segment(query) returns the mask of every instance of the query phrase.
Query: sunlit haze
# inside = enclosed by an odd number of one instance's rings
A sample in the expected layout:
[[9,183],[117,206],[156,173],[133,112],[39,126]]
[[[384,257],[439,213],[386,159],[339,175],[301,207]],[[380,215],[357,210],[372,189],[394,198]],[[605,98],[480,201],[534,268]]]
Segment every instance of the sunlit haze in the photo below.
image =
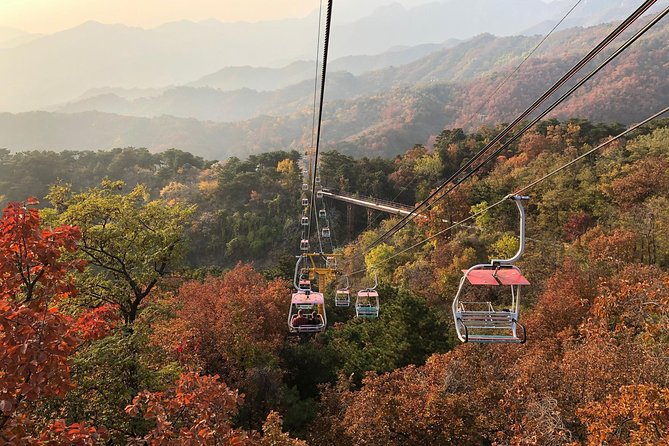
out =
[[69,28],[89,20],[94,20],[106,23],[119,23],[150,28],[167,22],[179,20],[200,20],[213,18],[223,21],[255,21],[304,16],[319,6],[316,0],[179,0],[3,0],[0,4],[0,26],[11,27],[34,33],[50,33]]

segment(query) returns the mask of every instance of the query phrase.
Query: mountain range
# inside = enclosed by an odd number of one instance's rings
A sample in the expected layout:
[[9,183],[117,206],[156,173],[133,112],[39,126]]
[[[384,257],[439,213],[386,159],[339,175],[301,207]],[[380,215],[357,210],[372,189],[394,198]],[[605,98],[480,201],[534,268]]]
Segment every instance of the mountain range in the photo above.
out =
[[[611,23],[587,28],[574,28],[556,32],[498,92],[497,88],[541,39],[541,35],[497,37],[487,33],[461,40],[450,39],[441,43],[396,47],[376,55],[346,56],[332,59],[328,66],[323,134],[325,146],[356,154],[395,155],[418,143],[427,143],[445,127],[460,126],[467,128],[507,121],[517,114],[609,31]],[[172,72],[164,74],[164,84],[147,81],[146,86],[123,87],[117,77],[114,86],[96,86],[45,111],[7,112],[0,114],[0,146],[13,150],[52,149],[57,150],[144,146],[154,150],[177,147],[214,160],[233,155],[242,156],[268,150],[305,147],[311,140],[313,111],[315,62],[301,59],[290,63],[264,67],[242,66],[221,68],[182,83],[171,81]],[[555,116],[566,117],[575,116],[628,123],[642,118],[669,100],[669,87],[666,76],[668,26],[658,26],[570,100]],[[183,23],[166,26],[160,31],[169,34],[172,27],[199,28],[203,24]],[[611,15],[629,6],[625,0],[610,6]],[[109,27],[92,23],[84,25],[105,34]],[[128,58],[139,57],[140,49],[129,51]],[[432,2],[411,9],[436,8]],[[584,0],[581,6],[588,7],[597,2]],[[44,45],[44,38],[27,45]],[[557,8],[559,0],[543,7]],[[139,35],[155,32],[133,29]],[[87,73],[85,69],[75,77],[80,80]],[[533,0],[517,0],[531,6]],[[395,6],[381,8],[392,12]]]
[[[172,22],[153,29],[88,22],[74,28],[37,38],[25,44],[9,48],[0,48],[0,84],[4,86],[0,101],[0,110],[10,112],[44,110],[79,97],[89,90],[109,87],[128,89],[184,86],[227,67],[251,66],[269,68],[283,67],[295,61],[314,59],[317,44],[318,12],[306,17],[253,23],[222,23],[216,20]],[[336,8],[333,13],[333,25],[330,50],[332,59],[382,53],[398,46],[409,47],[426,44],[437,44],[453,39],[467,39],[486,31],[500,36],[520,34],[525,30],[559,18],[570,5],[572,0],[557,0],[548,4],[540,0],[438,0],[428,2],[417,0],[402,0],[404,4],[375,0],[365,7],[380,6],[368,15],[350,22],[338,18]],[[583,0],[573,14],[574,24],[618,17],[639,5],[634,0]],[[354,9],[351,0],[346,0],[350,5],[340,8],[344,15]],[[251,84],[238,87],[253,88]]]

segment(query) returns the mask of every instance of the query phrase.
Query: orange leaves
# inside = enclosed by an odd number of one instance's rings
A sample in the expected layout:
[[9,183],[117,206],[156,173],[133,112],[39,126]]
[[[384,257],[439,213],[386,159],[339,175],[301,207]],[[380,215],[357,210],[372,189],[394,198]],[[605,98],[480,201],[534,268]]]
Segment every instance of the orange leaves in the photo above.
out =
[[669,388],[653,385],[632,385],[621,387],[617,395],[611,395],[602,402],[596,402],[589,404],[577,412],[580,417],[587,427],[587,445],[627,446],[638,446],[656,444],[669,444]]
[[174,388],[164,392],[142,392],[134,398],[133,403],[126,408],[127,413],[134,416],[141,416],[145,419],[153,421],[156,425],[142,438],[137,438],[136,442],[145,441],[150,445],[212,445],[217,444],[240,445],[252,445],[254,436],[233,428],[232,420],[242,400],[241,396],[235,391],[231,390],[215,376],[201,376],[196,373],[182,374]]
[[178,301],[182,308],[177,314],[177,326],[185,325],[179,332],[190,334],[190,339],[183,336],[173,348],[184,343],[192,348],[196,348],[208,371],[223,373],[227,382],[237,383],[247,368],[253,366],[253,362],[265,356],[271,357],[276,355],[285,334],[284,319],[286,308],[286,284],[281,281],[268,282],[250,266],[240,264],[221,278],[209,277],[205,279],[204,283],[190,282],[182,286],[179,292]]
[[669,176],[666,174],[669,169],[669,161],[662,157],[656,157],[637,161],[631,166],[626,175],[613,181],[610,186],[610,195],[622,208],[629,208],[639,204],[649,197],[653,195],[665,193],[669,190]]

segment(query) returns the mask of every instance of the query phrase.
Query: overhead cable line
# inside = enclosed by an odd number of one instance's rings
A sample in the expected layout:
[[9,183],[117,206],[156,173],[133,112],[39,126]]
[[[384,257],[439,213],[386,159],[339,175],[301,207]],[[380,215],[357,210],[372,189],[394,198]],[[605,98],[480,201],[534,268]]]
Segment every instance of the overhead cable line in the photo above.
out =
[[488,143],[438,187],[425,199],[415,207],[413,211],[402,219],[368,246],[367,251],[382,242],[410,222],[423,206],[427,204],[448,185],[486,153],[489,149],[497,144],[531,113],[572,78],[575,74],[591,61],[651,7],[655,4],[657,0],[647,0],[610,33],[552,86],[510,124]]
[[481,104],[475,112],[470,117],[469,121],[480,113],[484,106],[488,104],[499,90],[516,74],[525,63],[566,19],[583,0],[578,0],[543,38],[539,42],[527,55],[515,68],[512,72],[505,77],[497,86],[491,94]]
[[669,6],[668,6],[633,36],[630,38],[604,61],[565,93],[553,103],[543,112],[531,121],[521,130],[508,140],[491,154],[475,168],[457,181],[440,196],[427,206],[429,207],[441,199],[453,190],[460,184],[472,176],[486,164],[497,157],[503,150],[507,148],[537,123],[551,111],[557,107],[586,82],[600,71],[630,46],[664,17],[669,13]]
[[[622,138],[632,132],[665,114],[669,112],[669,107],[665,107],[664,109],[647,118],[601,144],[597,146],[559,167],[555,169],[536,180],[518,189],[514,192],[507,195],[503,198],[481,210],[460,221],[454,223],[450,226],[390,256],[371,266],[376,267],[424,244],[453,229],[486,213],[490,210],[502,204],[511,197],[515,195],[520,195],[540,183],[552,177],[599,150]],[[366,271],[369,268],[365,267],[349,274],[350,276],[359,274]]]
[[[318,168],[318,159],[320,147],[323,111],[324,105],[324,99],[326,80],[328,55],[331,24],[332,6],[333,0],[328,0],[328,5],[326,15],[326,23],[324,37],[322,68],[320,91],[320,97],[318,111],[316,138],[316,144],[314,156],[311,193],[311,208],[316,210],[316,180]],[[310,237],[311,227],[309,225],[308,238]],[[313,212],[316,219],[318,213]]]
[[[491,94],[482,102],[474,113],[470,115],[465,125],[469,124],[494,97],[498,92],[513,76],[517,74],[520,69],[531,56],[535,53],[578,6],[583,0],[577,0],[571,7],[555,25],[533,48],[512,71],[499,83],[497,85]],[[391,201],[396,201],[398,197],[408,189],[417,179],[417,175],[414,175],[412,181],[405,186],[402,187],[400,191]],[[380,213],[377,213],[377,215],[367,226],[365,231],[369,230],[378,220]],[[422,93],[420,95],[437,103],[440,103],[436,99]]]

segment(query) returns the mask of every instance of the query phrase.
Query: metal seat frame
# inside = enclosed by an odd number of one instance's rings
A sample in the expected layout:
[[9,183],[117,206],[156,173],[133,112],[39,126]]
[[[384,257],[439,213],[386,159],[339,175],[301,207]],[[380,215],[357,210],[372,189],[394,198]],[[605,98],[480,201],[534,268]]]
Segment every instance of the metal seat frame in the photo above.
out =
[[[518,322],[519,318],[520,290],[522,286],[529,284],[520,271],[514,264],[523,255],[525,244],[525,210],[522,202],[530,197],[514,195],[509,198],[515,202],[520,215],[520,240],[518,252],[510,259],[493,259],[490,263],[475,265],[465,270],[452,305],[453,317],[458,338],[463,342],[486,343],[526,343],[526,331],[524,326]],[[476,286],[509,286],[511,293],[511,304],[508,308],[500,309],[495,309],[492,302],[486,301],[482,302],[466,301],[462,299],[467,281]],[[482,270],[483,274],[475,274]]]
[[[292,294],[291,299],[287,322],[290,333],[319,333],[325,331],[327,324],[327,317],[324,296],[321,292],[315,292],[311,290],[311,285],[310,281],[300,278],[300,263],[304,260],[305,256],[299,256],[295,267],[294,282],[293,282],[296,292]],[[316,310],[320,318],[320,323],[316,324],[294,325],[294,320],[300,309]]]
[[349,285],[350,287],[348,276],[344,276],[346,277],[346,288],[337,289],[335,293],[335,307],[344,307],[348,308],[350,305],[350,294]]
[[[379,295],[376,289],[378,285],[378,277],[375,272],[375,283],[374,287],[360,290],[357,294],[355,306],[356,313],[356,317],[374,319],[379,317],[380,308]],[[362,303],[363,297],[366,302]],[[371,300],[375,303],[370,303]]]

